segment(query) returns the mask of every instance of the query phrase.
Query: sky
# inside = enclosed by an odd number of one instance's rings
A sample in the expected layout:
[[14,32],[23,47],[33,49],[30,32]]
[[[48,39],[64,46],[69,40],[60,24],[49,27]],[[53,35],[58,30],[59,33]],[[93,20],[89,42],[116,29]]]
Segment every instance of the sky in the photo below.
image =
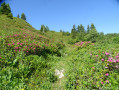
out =
[[65,31],[69,31],[70,32],[74,24],[77,26],[81,24],[87,29],[87,24],[91,25],[93,22],[98,32],[104,32],[105,34],[110,33],[119,33],[119,0],[6,0],[7,3],[9,3],[14,17],[18,16],[16,15],[18,14],[25,13],[27,20],[27,22],[31,24],[32,26],[38,30],[39,30],[42,24],[49,27],[51,31],[52,30],[59,32],[60,30],[61,29]]

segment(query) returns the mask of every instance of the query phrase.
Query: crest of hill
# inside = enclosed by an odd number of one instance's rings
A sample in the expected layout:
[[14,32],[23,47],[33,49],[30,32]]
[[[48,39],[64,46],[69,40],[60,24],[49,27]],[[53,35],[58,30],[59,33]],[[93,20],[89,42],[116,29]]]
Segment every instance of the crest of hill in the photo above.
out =
[[[0,36],[2,37],[12,35],[17,32],[17,33],[20,32],[24,32],[28,33],[29,31],[33,33],[31,34],[35,34],[39,35],[41,34],[35,32],[40,32],[38,31],[34,28],[27,22],[26,21],[19,18],[13,17],[13,19],[8,18],[6,15],[0,15]],[[41,37],[47,38],[45,36],[41,35]]]

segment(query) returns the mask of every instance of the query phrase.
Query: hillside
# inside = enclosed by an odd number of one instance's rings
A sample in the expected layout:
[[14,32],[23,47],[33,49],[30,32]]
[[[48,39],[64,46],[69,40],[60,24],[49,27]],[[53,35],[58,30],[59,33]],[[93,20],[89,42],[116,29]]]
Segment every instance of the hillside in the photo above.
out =
[[[119,88],[119,35],[117,34],[112,34],[104,35],[98,34],[96,31],[96,34],[92,32],[93,34],[90,33],[85,35],[87,39],[87,40],[91,37],[90,41],[82,41],[83,39],[81,37],[77,36],[78,37],[73,39],[71,35],[64,35],[63,32],[48,31],[44,33],[38,30],[36,30],[29,24],[25,21],[18,18],[9,19],[5,15],[1,15],[0,18],[0,77],[1,75],[0,80],[1,80],[0,85],[0,89],[5,90],[61,90],[114,90],[118,90]],[[98,35],[96,38],[93,38],[92,35]]]

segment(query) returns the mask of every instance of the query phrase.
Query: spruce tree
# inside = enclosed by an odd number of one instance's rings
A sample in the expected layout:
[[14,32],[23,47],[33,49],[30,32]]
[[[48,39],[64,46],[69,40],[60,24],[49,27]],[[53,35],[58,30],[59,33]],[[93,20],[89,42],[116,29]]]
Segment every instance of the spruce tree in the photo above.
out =
[[21,14],[21,19],[26,20],[26,17],[24,13]]
[[92,22],[90,29],[91,30],[95,29],[96,31],[96,29],[93,23]]
[[0,13],[2,14],[9,15],[7,14],[11,13],[11,9],[9,5],[10,4],[6,4],[5,1],[3,4],[2,2],[0,9]]
[[77,33],[75,24],[74,24],[72,29],[71,32],[72,38],[75,39],[76,37],[76,33]]
[[90,30],[90,26],[88,24],[87,28],[87,32],[88,34]]
[[19,14],[18,13],[17,18],[20,18]]
[[45,26],[43,25],[41,25],[41,27],[40,31],[44,33],[45,31]]

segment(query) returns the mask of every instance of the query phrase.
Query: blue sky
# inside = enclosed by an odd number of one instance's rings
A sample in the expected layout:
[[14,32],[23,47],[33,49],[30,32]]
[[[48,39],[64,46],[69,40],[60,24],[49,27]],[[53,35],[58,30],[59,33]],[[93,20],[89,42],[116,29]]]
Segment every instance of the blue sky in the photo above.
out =
[[27,21],[35,28],[39,30],[41,25],[44,24],[44,25],[49,27],[50,29],[51,30],[60,31],[60,29],[65,30],[63,31],[68,31],[70,32],[74,24],[77,26],[81,24],[83,24],[86,30],[88,24],[94,23],[98,32],[111,33],[119,33],[119,0],[7,0],[11,7],[13,15],[14,15],[16,18],[17,14],[21,14],[23,11],[26,15]]

